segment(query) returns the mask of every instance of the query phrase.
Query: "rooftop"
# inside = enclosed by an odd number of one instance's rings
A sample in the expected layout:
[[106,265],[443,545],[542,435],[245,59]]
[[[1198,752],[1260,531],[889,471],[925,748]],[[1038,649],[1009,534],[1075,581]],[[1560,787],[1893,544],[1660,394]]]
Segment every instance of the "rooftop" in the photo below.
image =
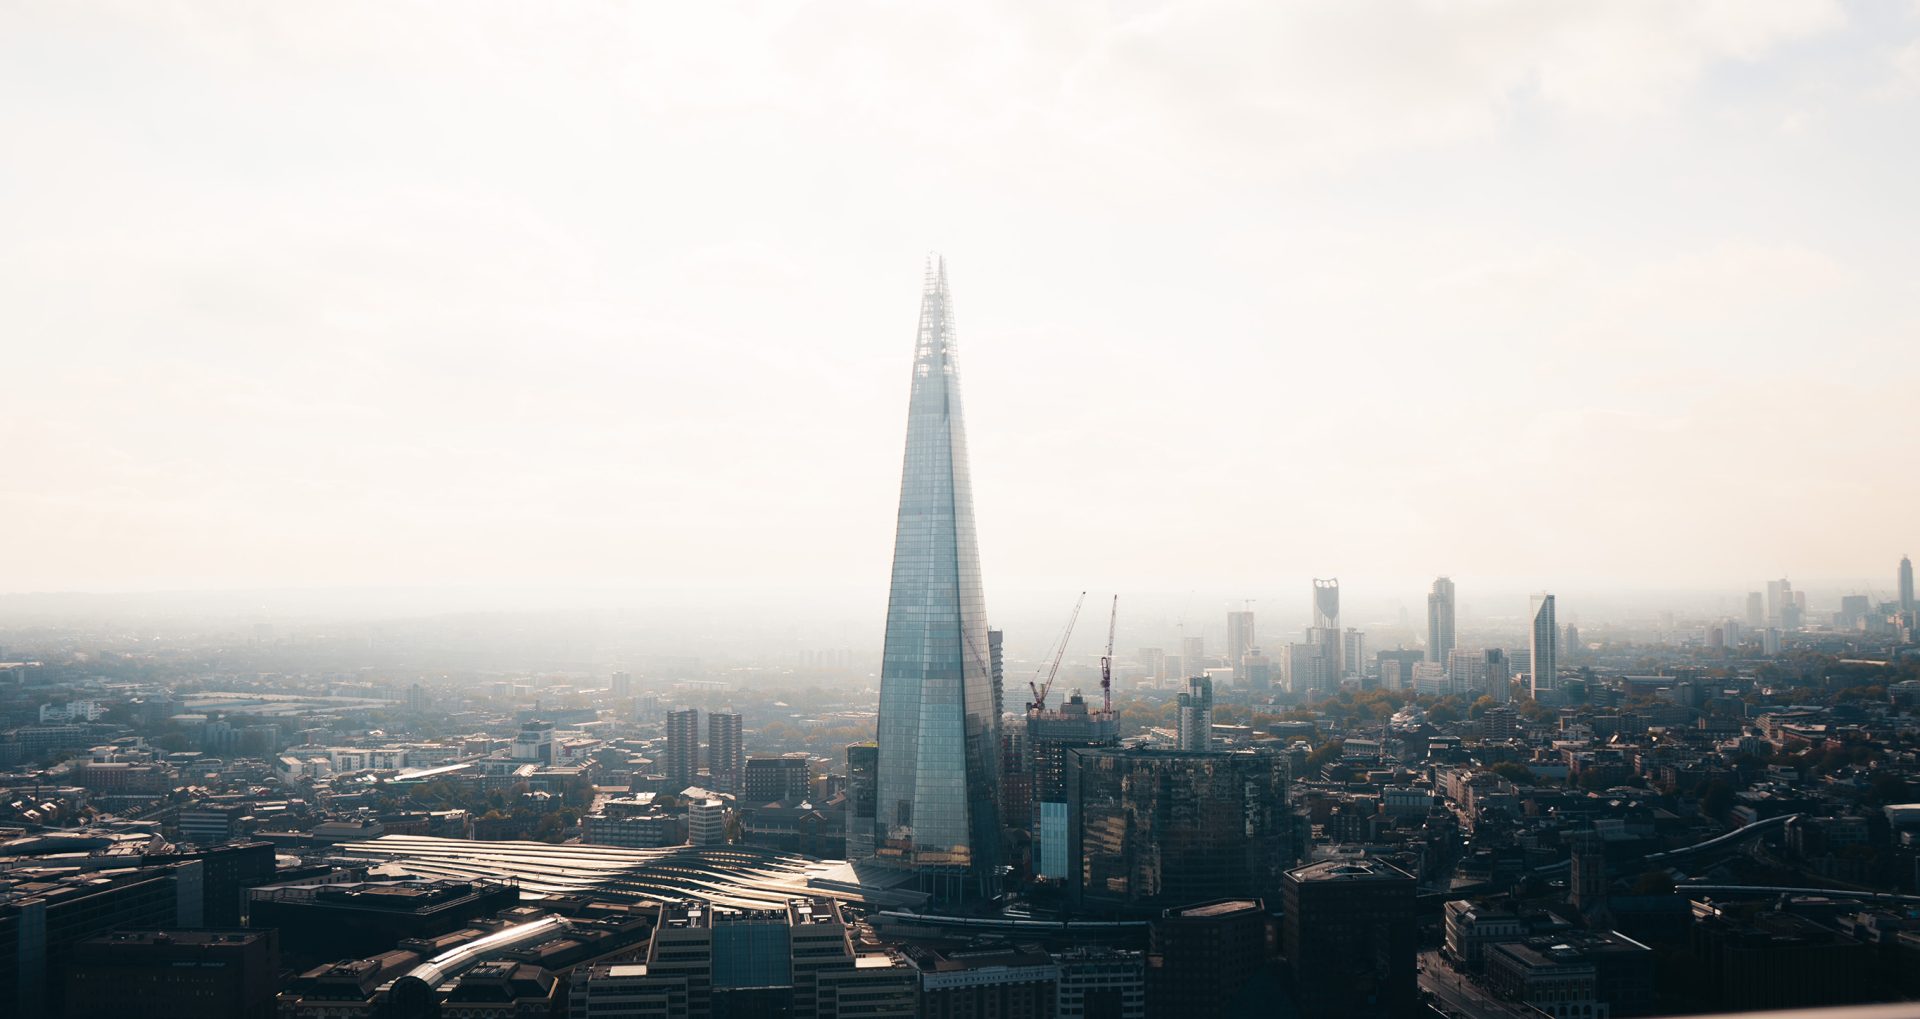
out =
[[1412,876],[1384,862],[1368,859],[1341,859],[1325,861],[1297,868],[1288,872],[1288,878],[1299,883],[1397,881],[1413,881]]

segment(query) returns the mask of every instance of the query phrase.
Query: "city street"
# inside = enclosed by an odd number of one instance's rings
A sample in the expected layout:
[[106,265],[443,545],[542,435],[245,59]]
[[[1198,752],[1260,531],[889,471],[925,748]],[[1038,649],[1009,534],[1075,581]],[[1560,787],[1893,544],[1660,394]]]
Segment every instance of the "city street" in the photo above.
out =
[[1464,1019],[1537,1019],[1538,1012],[1493,998],[1478,986],[1450,968],[1438,949],[1421,952],[1418,956],[1418,979],[1420,988],[1433,994],[1442,1008]]

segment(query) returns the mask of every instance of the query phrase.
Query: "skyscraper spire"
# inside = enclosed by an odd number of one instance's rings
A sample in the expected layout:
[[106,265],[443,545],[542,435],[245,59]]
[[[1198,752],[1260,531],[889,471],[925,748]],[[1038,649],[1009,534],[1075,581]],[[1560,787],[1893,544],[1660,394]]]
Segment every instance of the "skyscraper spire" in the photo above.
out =
[[876,856],[918,870],[924,888],[944,898],[992,890],[1001,832],[996,808],[998,719],[993,706],[989,640],[973,513],[950,297],[943,258],[929,256],[918,326],[883,657],[878,733],[879,751]]

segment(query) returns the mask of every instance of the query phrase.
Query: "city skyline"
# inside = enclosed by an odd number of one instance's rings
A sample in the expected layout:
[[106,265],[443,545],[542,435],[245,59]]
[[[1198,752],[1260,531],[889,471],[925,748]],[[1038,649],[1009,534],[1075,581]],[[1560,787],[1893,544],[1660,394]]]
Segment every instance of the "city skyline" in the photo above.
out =
[[[5,1019],[536,1016],[841,1019],[1628,1019],[1802,1009],[1864,1017],[1920,1010],[1920,602],[1913,573],[1920,208],[1909,180],[1920,140],[1920,0],[1747,0],[1693,5],[1186,0],[652,6],[137,3],[0,4],[0,210],[0,324],[12,383],[0,414],[0,1002]],[[967,299],[965,400],[955,290]]]

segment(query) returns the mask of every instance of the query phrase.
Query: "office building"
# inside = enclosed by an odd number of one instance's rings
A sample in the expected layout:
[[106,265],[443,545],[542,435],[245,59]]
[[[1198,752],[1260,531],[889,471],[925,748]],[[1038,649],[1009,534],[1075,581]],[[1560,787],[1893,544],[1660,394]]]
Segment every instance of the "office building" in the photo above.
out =
[[1059,971],[1055,1015],[1061,1019],[1145,1019],[1147,1011],[1146,969],[1143,953],[1099,946],[1079,946],[1053,955]]
[[1456,649],[1449,656],[1446,672],[1453,692],[1469,698],[1488,696],[1501,703],[1511,701],[1511,674],[1504,651],[1497,648]]
[[668,711],[666,719],[666,756],[664,769],[667,782],[666,792],[677,793],[695,784],[699,768],[699,739],[698,708],[686,708]]
[[515,739],[511,751],[512,759],[516,761],[545,764],[554,764],[554,725],[549,721],[530,721],[523,724]]
[[1804,592],[1795,592],[1789,580],[1783,579],[1768,582],[1767,592],[1769,620],[1767,625],[1790,632],[1800,628],[1804,609]]
[[140,1016],[149,1019],[274,1019],[276,981],[279,967],[278,934],[270,930],[218,930],[118,931],[79,942],[65,971],[67,1015],[75,1016]]
[[879,759],[877,742],[871,740],[848,745],[845,750],[847,762],[847,830],[846,853],[849,860],[862,860],[872,857],[874,849],[874,826],[878,793],[877,772]]
[[1347,628],[1343,635],[1341,660],[1346,678],[1355,678],[1364,672],[1366,657],[1366,640],[1365,633],[1355,628]]
[[1555,596],[1547,593],[1534,595],[1531,601],[1530,652],[1530,676],[1529,691],[1535,699],[1553,700],[1557,682],[1558,644],[1560,637],[1555,614]]
[[1417,932],[1414,877],[1390,865],[1376,860],[1334,860],[1308,865],[1285,874],[1283,945],[1302,1015],[1309,1019],[1328,1017],[1396,1017],[1412,1015],[1416,1006],[1415,961]]
[[1292,856],[1292,820],[1286,806],[1286,758],[1263,752],[1201,752],[1113,748],[1068,751],[1069,897],[1078,908],[1118,911],[1155,911],[1172,906],[1247,894],[1275,895]]
[[652,793],[641,793],[631,797],[604,800],[599,811],[581,817],[581,843],[639,849],[678,845],[686,841],[685,827],[681,817],[663,807]]
[[177,822],[181,839],[186,842],[198,845],[214,845],[225,842],[245,831],[245,821],[250,819],[249,805],[244,803],[215,803],[207,802],[181,809]]
[[203,893],[199,921],[188,920],[183,913],[178,926],[202,926],[220,928],[239,928],[244,918],[249,889],[273,883],[276,872],[276,853],[273,844],[263,841],[242,841],[210,846],[184,848],[172,853],[146,855],[141,862],[147,866],[163,866],[185,862],[197,862],[200,866],[199,883]]
[[[1250,611],[1228,611],[1226,622],[1228,664],[1236,668],[1247,653],[1257,645],[1254,613]],[[1245,685],[1245,676],[1238,676],[1239,681]]]
[[1427,651],[1400,648],[1393,650],[1382,650],[1375,653],[1376,669],[1380,677],[1381,689],[1396,690],[1405,689],[1410,686],[1415,666],[1420,663],[1431,661]]
[[1267,957],[1267,915],[1261,899],[1226,898],[1169,908],[1151,921],[1147,977],[1147,1015],[1186,1017],[1190,1019],[1229,1019],[1254,1012],[1244,1000],[1247,983],[1262,969]]
[[1001,834],[997,808],[1000,717],[993,700],[987,618],[976,537],[952,313],[944,263],[936,258],[929,263],[919,320],[883,655],[878,726],[880,755],[878,856],[915,871],[924,889],[946,899],[993,892],[996,882]]
[[1311,641],[1307,643],[1293,643],[1286,646],[1285,681],[1288,692],[1295,696],[1309,699],[1329,693],[1334,689],[1335,681],[1326,645]]
[[1188,678],[1186,690],[1177,696],[1177,735],[1178,749],[1193,751],[1211,750],[1214,718],[1212,681],[1204,675]]
[[611,674],[609,684],[609,692],[611,696],[618,698],[632,697],[634,690],[632,673],[624,671],[616,671]]
[[1749,592],[1746,598],[1746,620],[1748,628],[1756,630],[1764,628],[1767,624],[1767,619],[1763,592]]
[[1719,907],[1695,919],[1690,938],[1696,970],[1689,975],[1716,1006],[1728,1011],[1795,1008],[1847,1004],[1863,1000],[1873,988],[1874,946],[1850,938],[1807,917],[1787,912]]
[[1456,645],[1456,597],[1454,584],[1448,577],[1440,577],[1434,581],[1427,599],[1427,661],[1447,664]]
[[1059,967],[1049,954],[1032,945],[1001,945],[943,951],[917,944],[906,948],[905,955],[920,975],[920,1016],[924,1019],[987,1019],[991,1017],[1024,1017],[1046,1019],[1054,1014],[1058,996]]
[[731,711],[711,712],[708,717],[708,743],[709,787],[715,791],[738,794],[741,790],[746,757],[743,736],[742,715]]
[[1109,747],[1117,744],[1117,723],[1112,713],[1089,705],[1077,692],[1056,710],[1029,709],[1026,719],[1026,739],[1029,749],[1030,798],[1033,805],[1034,871],[1037,876],[1058,880],[1067,877],[1068,855],[1067,755],[1071,749]]
[[1242,686],[1259,696],[1270,692],[1273,684],[1273,661],[1256,645],[1240,658],[1239,669],[1239,681]]
[[1175,673],[1176,676],[1181,674],[1190,675],[1198,674],[1206,668],[1207,660],[1204,636],[1188,636],[1181,639],[1181,657],[1182,673]]
[[716,798],[704,798],[690,801],[687,805],[687,825],[689,842],[696,846],[723,845],[727,843],[726,826],[726,802]]
[[170,929],[201,924],[203,863],[184,861],[164,865],[108,870],[26,867],[8,871],[9,886],[0,890],[0,1015],[29,1019],[68,1014],[64,1006],[66,983],[64,979],[79,942],[119,929]]
[[902,959],[884,954],[860,954],[839,905],[832,900],[800,897],[777,909],[732,909],[690,900],[667,902],[643,962],[592,964],[574,970],[569,993],[569,1015],[577,1017],[602,1016],[692,1017],[791,1016],[795,1019],[863,1018],[904,1019],[914,1016],[920,975]]
[[1168,678],[1167,667],[1167,656],[1164,648],[1154,647],[1143,647],[1136,650],[1136,661],[1143,671],[1146,680],[1150,684]]
[[405,938],[435,938],[519,904],[518,886],[496,881],[443,881],[355,882],[321,885],[273,885],[250,890],[249,926],[255,929],[275,928],[280,931],[280,949],[297,966],[332,959],[364,957],[388,950]]
[[810,798],[811,767],[808,755],[802,752],[792,752],[781,755],[757,755],[746,760],[744,790],[740,798],[741,805],[759,805],[779,802],[797,804]]

